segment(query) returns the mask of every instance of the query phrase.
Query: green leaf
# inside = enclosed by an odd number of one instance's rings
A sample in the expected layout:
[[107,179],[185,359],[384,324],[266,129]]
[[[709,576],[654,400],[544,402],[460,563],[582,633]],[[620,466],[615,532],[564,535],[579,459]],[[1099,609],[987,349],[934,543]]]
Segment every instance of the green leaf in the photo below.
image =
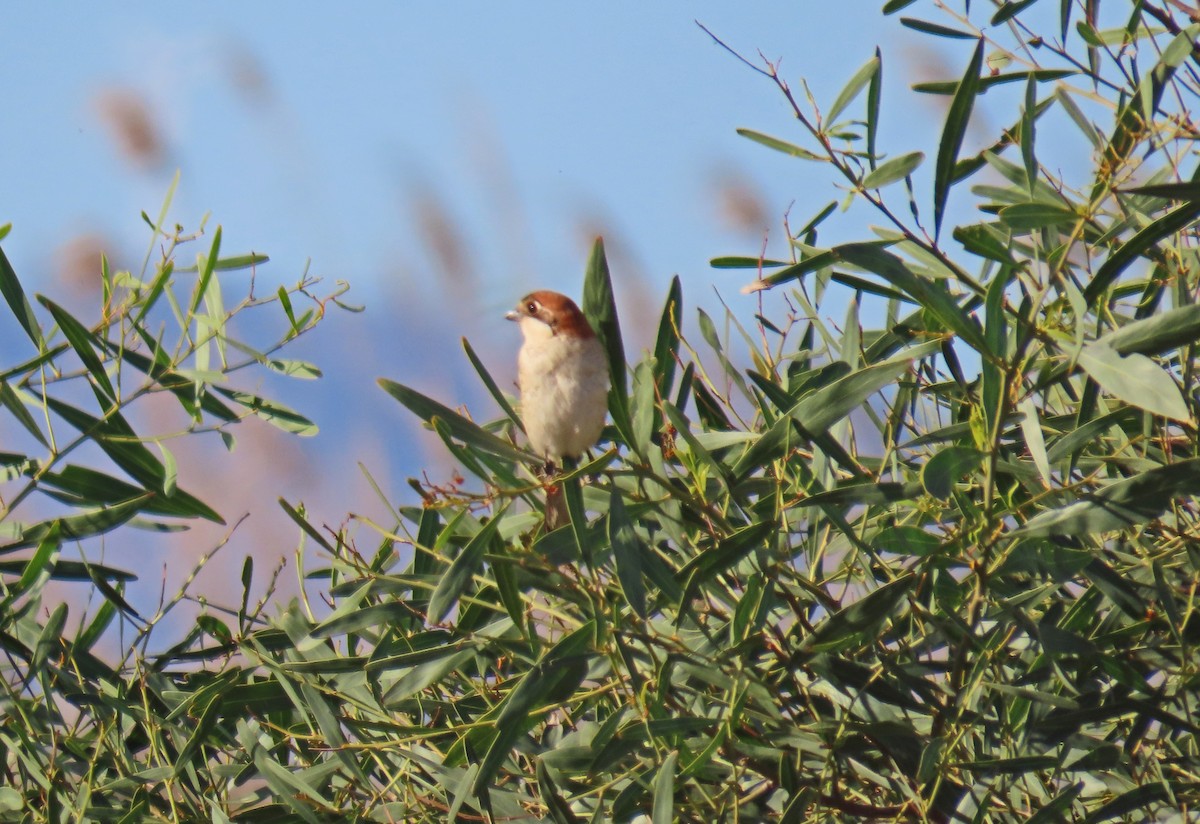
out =
[[1126,324],[1120,328],[1101,337],[1095,343],[1109,348],[1123,355],[1133,354],[1158,355],[1174,350],[1182,346],[1200,341],[1200,304],[1192,304],[1156,314]]
[[759,144],[788,155],[810,160],[824,160],[821,156],[800,147],[750,129],[738,128],[736,133]]
[[1038,0],[1019,0],[1016,2],[1003,2],[993,15],[990,22],[992,26],[997,26],[1012,18],[1031,5]]
[[943,38],[971,40],[977,39],[977,35],[915,18],[907,17],[901,17],[900,21],[902,25],[913,30]]
[[949,446],[937,453],[926,462],[921,471],[921,483],[927,493],[942,500],[949,499],[954,486],[957,482],[980,466],[985,456],[977,449],[961,446]]
[[608,358],[611,382],[609,404],[614,424],[628,444],[632,441],[625,354],[613,289],[602,238],[598,237],[595,241],[585,274],[582,309],[604,347]]
[[814,628],[812,633],[803,638],[799,649],[809,654],[839,650],[847,650],[864,645],[870,645],[878,635],[877,630],[883,623],[896,616],[896,609],[904,600],[918,579],[913,574],[906,574],[869,593],[828,617]]
[[1018,405],[1022,414],[1021,427],[1026,446],[1046,487],[1050,488],[1053,484],[1053,478],[1043,436],[1036,405],[1032,397],[1027,397]]
[[882,77],[882,57],[880,48],[877,46],[875,50],[876,70],[871,76],[868,91],[866,119],[866,138],[868,161],[871,169],[876,168],[877,144],[877,138],[880,120]]
[[1160,184],[1155,184],[1115,190],[1120,193],[1157,197],[1172,200],[1179,200],[1192,202],[1200,201],[1200,182],[1194,181],[1185,181]]
[[536,775],[540,797],[542,802],[547,808],[551,820],[556,824],[580,824],[581,820],[573,812],[568,803],[561,795],[546,766],[545,757],[537,759]]
[[[1078,74],[1076,70],[1058,69],[1039,69],[1030,71],[1020,71],[985,75],[980,78],[978,86],[979,95],[996,86],[1032,79],[1038,82],[1048,82]],[[953,95],[958,89],[960,84],[955,80],[914,83],[911,88],[918,93],[945,95]],[[1005,140],[1001,145],[1011,145],[1011,141]],[[971,34],[972,39],[976,36]]]
[[2,249],[0,249],[0,290],[9,306],[27,335],[40,351],[45,348],[45,342],[31,306],[18,279]]
[[39,542],[36,551],[27,561],[15,562],[22,567],[20,577],[15,583],[8,584],[7,591],[3,601],[3,612],[7,613],[11,606],[15,602],[27,592],[36,592],[50,578],[57,561],[61,542],[61,523],[55,520],[50,525]]
[[[48,396],[46,402],[50,409],[82,433],[93,437],[96,443],[118,466],[152,493],[162,492],[166,496],[167,470],[138,439],[130,426],[118,412],[112,412],[104,419],[98,419],[79,409]],[[169,499],[180,508],[176,511],[204,518],[219,523],[225,523],[218,514],[195,498],[177,489]]]
[[651,820],[652,824],[672,824],[674,817],[675,770],[678,757],[678,751],[672,750],[663,760],[653,781],[653,799]]
[[871,541],[877,552],[887,552],[907,557],[920,557],[936,554],[942,545],[937,535],[918,527],[905,525],[888,527],[880,531]]
[[860,406],[873,394],[892,382],[897,376],[908,370],[911,361],[903,358],[861,369],[807,394],[790,410],[761,435],[737,461],[731,470],[735,479],[742,480],[768,463],[784,456],[800,438],[794,430],[794,422],[801,426],[806,436],[819,436]]
[[44,541],[52,530],[57,528],[63,540],[80,540],[105,533],[127,522],[144,509],[146,495],[138,498],[80,514],[38,523],[22,528],[13,540],[0,546],[0,555],[38,545]]
[[608,518],[608,538],[613,550],[618,579],[627,602],[636,615],[643,619],[647,617],[645,588],[642,577],[641,555],[649,551],[643,544],[637,534],[625,508],[621,493],[614,483],[611,491]]
[[523,423],[486,368],[474,351],[467,339],[463,336],[461,343],[468,358],[477,374],[483,382],[489,393],[508,418],[519,428],[524,431]]
[[49,310],[69,343],[97,384],[110,400],[115,401],[116,395],[108,376],[93,346],[94,336],[86,327],[54,302],[43,296],[38,296],[38,300]]
[[798,263],[790,266],[761,279],[742,289],[743,293],[764,290],[801,277],[806,274],[833,265],[838,259],[834,251],[826,251],[808,256]]
[[0,380],[0,404],[9,410],[21,425],[40,443],[45,447],[49,445],[39,426],[21,399],[6,381]]
[[549,695],[577,687],[587,674],[587,667],[571,666],[580,662],[595,633],[594,624],[588,623],[563,638],[521,677],[520,681],[502,700],[495,722],[496,734],[482,760],[474,785],[476,795],[482,792],[492,780],[501,763],[511,754],[512,747],[531,723],[530,715],[533,710],[543,704]]
[[838,117],[872,79],[879,70],[880,61],[878,57],[874,56],[859,68],[839,94],[827,112],[825,118],[825,123],[830,126],[836,123]]
[[910,175],[923,161],[925,156],[923,152],[918,151],[896,157],[885,162],[864,177],[861,184],[863,189],[875,189],[903,179]]
[[1012,255],[1010,240],[1007,233],[992,224],[980,224],[955,227],[952,236],[963,245],[965,249],[973,254],[988,258],[995,261],[1015,266],[1016,262]]
[[495,535],[506,508],[495,513],[470,540],[439,580],[430,598],[426,617],[430,623],[440,623],[453,608],[476,574],[481,570],[485,551]]
[[953,98],[942,134],[936,159],[933,197],[934,201],[934,234],[936,238],[940,230],[959,152],[961,148],[979,86],[983,55],[984,41],[980,38],[964,75]]
[[735,256],[722,256],[709,259],[709,264],[712,268],[721,269],[747,269],[776,268],[789,265],[788,262],[757,257]]
[[1051,227],[1072,225],[1080,220],[1079,216],[1069,208],[1047,203],[1036,202],[1015,204],[1001,209],[999,213],[1000,221],[1011,229],[1021,232],[1029,232]]
[[1181,393],[1173,378],[1149,357],[1135,353],[1122,355],[1110,347],[1100,344],[1089,344],[1080,351],[1078,363],[1102,389],[1123,401],[1154,414],[1181,421],[1189,421],[1191,416]]
[[502,458],[518,462],[536,463],[537,459],[530,453],[519,449],[506,441],[483,429],[472,421],[434,400],[410,388],[381,377],[377,382],[380,387],[424,421],[429,422],[436,418],[445,423],[454,437],[466,444]]
[[898,257],[874,244],[854,243],[836,247],[831,251],[836,257],[880,276],[897,288],[911,296],[920,305],[979,352],[987,352],[987,347],[978,323],[961,308],[957,300],[948,293],[943,283],[916,274]]
[[202,258],[203,267],[193,293],[188,313],[189,318],[195,315],[208,289],[209,284],[212,278],[219,252],[222,235],[222,228],[218,225],[214,233],[210,249],[207,255]]
[[280,403],[249,393],[233,390],[218,386],[213,388],[229,399],[243,406],[260,418],[285,431],[305,437],[317,435],[318,427],[310,420]]
[[268,368],[275,372],[291,377],[307,380],[320,379],[323,375],[321,370],[313,364],[304,361],[275,359],[265,361]]
[[1148,522],[1158,517],[1170,506],[1174,498],[1200,494],[1200,459],[1191,459],[1152,469],[1133,477],[1110,484],[1063,508],[1042,512],[1012,532],[1012,536],[1088,535],[1123,529]]
[[654,363],[655,383],[660,396],[668,396],[673,385],[680,340],[680,332],[682,325],[682,298],[680,277],[676,275],[672,279],[668,294],[661,313],[654,351],[655,365]]
[[[46,472],[38,478],[39,488],[56,499],[75,506],[113,505],[145,494],[147,490],[96,470],[75,465],[66,465],[58,472]],[[172,494],[154,495],[147,497],[142,511],[146,513],[183,518],[198,517],[218,523],[225,523],[216,512],[201,501],[185,491],[175,488]],[[164,466],[163,489],[166,485],[167,474]]]
[[1130,264],[1142,257],[1154,246],[1162,240],[1183,230],[1200,218],[1200,201],[1189,201],[1151,223],[1139,231],[1128,241],[1111,253],[1084,288],[1084,296],[1089,305],[1094,302],[1111,286]]

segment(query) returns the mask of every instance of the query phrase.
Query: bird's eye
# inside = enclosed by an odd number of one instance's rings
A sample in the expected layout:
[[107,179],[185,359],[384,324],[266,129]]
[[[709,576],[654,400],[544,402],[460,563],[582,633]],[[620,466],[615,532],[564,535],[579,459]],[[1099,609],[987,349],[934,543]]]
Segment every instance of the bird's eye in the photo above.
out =
[[528,314],[532,315],[536,314],[538,306],[535,301],[529,301],[526,305],[526,310]]

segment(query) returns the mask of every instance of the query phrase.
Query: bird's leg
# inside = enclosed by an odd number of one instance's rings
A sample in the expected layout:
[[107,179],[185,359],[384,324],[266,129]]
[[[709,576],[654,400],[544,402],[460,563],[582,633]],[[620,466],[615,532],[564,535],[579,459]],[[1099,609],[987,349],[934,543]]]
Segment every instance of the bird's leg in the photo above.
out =
[[[544,480],[543,484],[546,496],[544,530],[549,532],[569,523],[569,516],[566,506],[562,485],[555,480],[560,473],[553,461],[547,460],[543,468],[544,474]],[[571,468],[571,462],[568,457],[564,462],[564,468]]]

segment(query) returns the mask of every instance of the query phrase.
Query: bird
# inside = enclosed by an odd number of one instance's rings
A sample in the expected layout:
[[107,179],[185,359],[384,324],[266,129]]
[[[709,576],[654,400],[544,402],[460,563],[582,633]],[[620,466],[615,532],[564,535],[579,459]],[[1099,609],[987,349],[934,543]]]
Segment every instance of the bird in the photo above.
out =
[[[518,355],[518,387],[521,398],[521,416],[530,448],[542,460],[545,477],[551,478],[568,462],[572,464],[599,439],[605,421],[610,375],[605,350],[583,313],[568,296],[549,290],[538,290],[525,295],[505,317],[519,324],[523,339]],[[546,529],[551,530],[566,522],[560,488],[550,483],[547,487]]]

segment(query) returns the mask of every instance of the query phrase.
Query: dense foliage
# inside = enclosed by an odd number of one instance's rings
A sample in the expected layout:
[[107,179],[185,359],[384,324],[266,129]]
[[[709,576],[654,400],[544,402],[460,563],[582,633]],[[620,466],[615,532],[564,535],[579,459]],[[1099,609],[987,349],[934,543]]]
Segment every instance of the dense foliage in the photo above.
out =
[[[1136,3],[1114,29],[1100,25],[1095,5],[1021,0],[900,23],[965,46],[962,75],[916,88],[949,101],[934,155],[884,152],[883,52],[877,51],[827,108],[796,94],[771,63],[751,63],[793,108],[797,134],[782,138],[743,128],[745,137],[832,172],[853,217],[865,205],[884,222],[858,242],[822,246],[817,231],[840,216],[835,201],[787,235],[785,255],[715,258],[715,267],[744,268],[764,307],[756,317],[685,320],[682,283],[671,283],[653,350],[628,366],[602,244],[587,269],[583,304],[612,360],[611,424],[594,456],[562,480],[571,524],[546,535],[539,527],[541,494],[514,405],[464,341],[467,356],[500,412],[485,425],[390,378],[379,385],[438,434],[472,482],[412,482],[421,504],[397,507],[391,530],[355,522],[333,535],[307,522],[303,505],[282,504],[325,564],[308,581],[333,607],[250,604],[250,563],[240,604],[212,606],[183,641],[155,655],[144,642],[160,616],[138,617],[121,596],[127,572],[81,561],[74,547],[123,524],[160,525],[221,516],[175,484],[174,460],[160,438],[135,435],[126,411],[148,394],[171,393],[196,431],[227,430],[248,413],[306,432],[307,420],[230,382],[243,366],[312,377],[316,367],[276,358],[276,349],[314,325],[327,301],[296,311],[311,283],[224,309],[219,272],[259,260],[221,257],[219,229],[191,271],[174,265],[181,231],[152,223],[165,253],[141,274],[103,272],[104,312],[89,326],[46,298],[36,312],[1,256],[0,289],[37,354],[0,372],[0,404],[30,436],[30,453],[3,452],[0,643],[4,649],[1,820],[457,820],[1106,821],[1193,814],[1200,799],[1197,733],[1200,450],[1196,433],[1200,176],[1193,150],[1199,27],[1174,6]],[[283,309],[281,341],[264,353],[232,339],[232,317],[268,302]],[[101,604],[82,621],[42,596],[52,579],[91,579]],[[1025,92],[982,152],[964,151],[972,110],[996,112],[1005,87]],[[118,621],[136,629],[123,660],[105,661],[92,650]],[[1073,182],[1042,161],[1044,144],[1087,170]],[[30,523],[16,509],[40,496],[64,513]],[[177,341],[150,330],[167,305]]]

